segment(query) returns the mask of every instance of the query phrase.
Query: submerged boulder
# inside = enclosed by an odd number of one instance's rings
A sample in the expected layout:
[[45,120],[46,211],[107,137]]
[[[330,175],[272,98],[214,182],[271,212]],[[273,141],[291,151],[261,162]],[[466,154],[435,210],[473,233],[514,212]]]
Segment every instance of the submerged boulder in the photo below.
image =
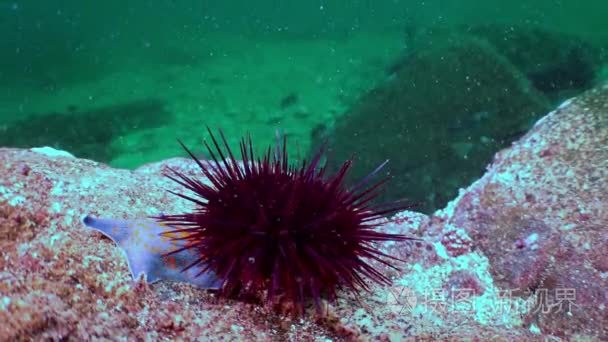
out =
[[391,160],[388,167],[393,179],[384,199],[406,197],[422,204],[420,209],[430,212],[444,205],[448,199],[456,195],[458,188],[471,182],[482,174],[483,167],[490,161],[492,155],[528,129],[533,120],[550,109],[549,102],[508,59],[498,53],[486,41],[468,36],[455,35],[430,49],[426,49],[408,56],[387,80],[360,98],[351,109],[338,118],[330,135],[331,166],[337,167],[339,162],[355,152],[353,180],[363,177],[386,159]]
[[468,33],[486,40],[492,44],[496,50],[507,58],[520,70],[525,74],[535,88],[545,94],[549,99],[556,101],[590,88],[594,85],[601,65],[605,60],[604,52],[590,42],[578,36],[554,31],[531,25],[524,26],[482,25],[463,29]]

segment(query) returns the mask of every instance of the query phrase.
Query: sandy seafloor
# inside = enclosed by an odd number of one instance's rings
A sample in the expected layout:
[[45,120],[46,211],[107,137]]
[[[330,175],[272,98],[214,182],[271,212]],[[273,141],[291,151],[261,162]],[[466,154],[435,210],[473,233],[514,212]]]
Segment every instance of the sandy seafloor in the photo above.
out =
[[[236,148],[241,137],[249,131],[259,148],[264,148],[275,139],[276,129],[288,133],[290,152],[305,156],[309,151],[312,129],[320,124],[328,125],[339,115],[363,92],[386,77],[386,67],[406,49],[402,32],[395,32],[355,34],[338,39],[309,39],[289,37],[282,38],[252,39],[233,34],[209,34],[197,44],[185,47],[176,43],[174,52],[170,44],[156,49],[152,43],[139,42],[139,55],[118,56],[109,54],[113,67],[100,78],[48,85],[30,84],[26,81],[4,86],[0,116],[11,120],[22,120],[32,115],[54,112],[66,112],[69,106],[76,106],[79,112],[138,100],[155,99],[165,102],[165,109],[173,115],[172,121],[162,127],[141,130],[134,128],[129,134],[118,137],[111,142],[113,150],[119,152],[108,163],[115,167],[133,168],[145,163],[183,154],[175,139],[181,139],[200,153],[205,125],[223,129],[232,147]],[[63,73],[78,73],[78,69],[47,70],[49,79],[60,80]],[[281,108],[281,101],[292,94],[296,95],[298,101],[285,108]],[[94,130],[104,127],[90,127]]]

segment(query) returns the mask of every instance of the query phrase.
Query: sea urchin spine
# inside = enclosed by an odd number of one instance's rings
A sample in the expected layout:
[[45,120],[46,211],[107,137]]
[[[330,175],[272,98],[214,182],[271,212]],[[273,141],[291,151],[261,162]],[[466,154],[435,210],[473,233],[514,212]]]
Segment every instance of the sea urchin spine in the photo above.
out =
[[354,187],[347,188],[343,183],[353,161],[348,159],[334,175],[327,175],[326,166],[319,165],[326,149],[322,147],[309,163],[305,161],[298,167],[289,164],[285,139],[273,149],[269,148],[262,158],[255,157],[250,136],[240,141],[240,162],[235,158],[222,132],[220,142],[208,128],[213,147],[205,142],[211,161],[202,162],[181,142],[182,146],[197,164],[209,182],[203,182],[173,169],[166,175],[194,194],[172,193],[196,204],[196,211],[181,214],[160,216],[155,219],[173,228],[161,235],[181,242],[181,247],[168,255],[187,249],[195,249],[200,257],[185,269],[203,265],[201,273],[211,270],[222,280],[222,294],[264,293],[267,301],[281,300],[291,303],[301,312],[307,300],[312,300],[319,309],[321,299],[335,300],[339,288],[356,292],[370,289],[365,278],[381,284],[390,285],[390,279],[363,259],[373,259],[395,269],[387,259],[398,260],[376,249],[375,243],[385,241],[400,241],[414,239],[407,236],[376,231],[378,219],[386,215],[408,207],[398,202],[384,205],[371,204],[386,179],[369,186],[370,177],[366,177]]

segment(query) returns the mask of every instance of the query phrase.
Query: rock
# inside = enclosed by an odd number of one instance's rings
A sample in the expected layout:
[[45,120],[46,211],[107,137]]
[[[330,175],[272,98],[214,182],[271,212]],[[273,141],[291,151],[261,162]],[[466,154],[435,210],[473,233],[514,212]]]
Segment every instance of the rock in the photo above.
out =
[[178,190],[173,182],[160,175],[168,166],[195,173],[197,165],[181,157],[145,166],[135,171],[113,169],[98,163],[73,157],[47,148],[31,150],[0,148],[0,322],[0,341],[25,339],[42,340],[90,340],[94,339],[121,340],[185,340],[211,337],[216,339],[277,340],[293,339],[294,333],[308,340],[315,336],[329,336],[325,329],[308,321],[300,322],[288,319],[279,320],[265,308],[228,300],[218,300],[214,294],[183,284],[164,282],[150,286],[142,280],[133,282],[121,250],[109,239],[84,227],[80,220],[87,214],[127,218],[147,216],[161,212],[176,212],[188,206],[187,202],[168,194],[166,189]]
[[472,185],[435,218],[443,222],[440,235],[457,228],[464,230],[488,259],[494,280],[499,287],[511,295],[527,299],[533,308],[524,315],[526,326],[537,325],[542,332],[562,336],[580,336],[608,340],[607,277],[608,254],[605,249],[608,237],[608,184],[608,86],[603,86],[565,103],[538,122],[533,129],[511,147],[497,154],[492,165],[484,176]]
[[[382,247],[384,251],[408,261],[417,271],[397,283],[402,274],[373,261],[378,269],[396,280],[395,288],[372,287],[372,292],[359,298],[343,292],[336,303],[329,305],[323,316],[315,316],[313,308],[301,319],[295,320],[267,306],[238,300],[219,298],[213,293],[182,283],[161,282],[148,284],[141,279],[133,281],[121,250],[107,237],[82,226],[82,216],[90,214],[103,217],[128,218],[182,211],[189,203],[166,192],[180,189],[172,182],[161,175],[169,166],[191,174],[199,171],[193,161],[177,158],[144,166],[134,171],[116,169],[46,148],[31,150],[2,148],[0,152],[0,303],[0,340],[31,339],[65,339],[84,340],[99,339],[156,340],[195,339],[300,340],[401,339],[416,336],[431,338],[435,336],[506,336],[521,338],[533,336],[529,331],[471,321],[464,326],[468,313],[464,311],[447,315],[443,324],[430,323],[406,311],[400,297],[405,284],[413,284],[421,273],[440,284],[444,281],[451,293],[459,286],[477,285],[477,295],[488,294],[492,288],[486,263],[477,262],[477,270],[464,270],[461,262],[454,258],[442,259],[431,244],[405,247],[394,243]],[[414,234],[416,229],[429,224],[426,215],[403,212],[383,226],[387,231]],[[468,253],[460,259],[483,260],[483,256]],[[445,268],[459,270],[451,275]]]
[[[606,56],[601,46],[593,43],[585,36],[555,31],[538,25],[529,24],[517,25],[485,24],[483,25],[465,25],[455,28],[430,27],[418,28],[411,27],[406,33],[405,42],[409,51],[415,51],[432,49],[446,40],[460,39],[464,35],[482,39],[488,43],[500,54],[505,57],[520,71],[527,77],[535,88],[555,103],[559,103],[569,96],[573,96],[594,86],[598,80],[602,64],[606,62]],[[393,71],[402,67],[407,60],[407,53],[390,66],[389,71]]]
[[486,40],[501,54],[508,58],[519,70],[523,72],[537,90],[541,91],[553,101],[561,99],[568,95],[573,95],[592,87],[604,59],[601,50],[582,37],[565,33],[552,31],[536,26],[520,26],[482,25],[463,29],[468,33]]
[[388,80],[366,94],[349,110],[339,118],[330,134],[331,167],[338,167],[340,161],[355,154],[355,162],[352,177],[353,181],[363,177],[386,159],[390,160],[388,165],[392,178],[390,188],[382,200],[406,197],[421,204],[420,210],[427,212],[443,207],[448,200],[456,195],[458,188],[478,178],[494,153],[527,130],[535,118],[549,111],[550,107],[543,95],[535,90],[519,70],[485,41],[467,36],[453,36],[441,44],[409,56]]

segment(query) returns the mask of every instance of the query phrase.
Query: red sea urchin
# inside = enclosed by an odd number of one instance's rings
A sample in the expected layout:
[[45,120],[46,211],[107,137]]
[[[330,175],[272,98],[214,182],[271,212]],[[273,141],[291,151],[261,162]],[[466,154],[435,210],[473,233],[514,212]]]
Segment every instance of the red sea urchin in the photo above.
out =
[[221,291],[226,294],[251,293],[264,293],[267,301],[281,300],[293,304],[300,313],[307,300],[312,300],[319,310],[321,299],[335,300],[337,289],[347,289],[358,293],[360,289],[370,290],[365,278],[381,284],[391,284],[390,279],[362,259],[373,259],[395,269],[385,258],[397,260],[374,247],[375,242],[411,240],[411,237],[374,231],[378,224],[373,222],[385,215],[409,207],[402,204],[375,205],[370,203],[386,179],[367,187],[370,177],[366,177],[354,187],[346,188],[343,182],[352,162],[348,159],[334,175],[326,176],[326,166],[320,166],[325,149],[321,148],[308,164],[305,160],[299,168],[288,164],[285,139],[273,149],[269,147],[263,158],[255,158],[250,138],[240,140],[241,162],[237,161],[220,131],[223,149],[208,128],[214,148],[205,143],[212,161],[202,162],[180,142],[182,146],[198,165],[210,183],[205,183],[172,169],[166,176],[193,192],[194,196],[173,193],[196,204],[197,208],[194,212],[172,215],[162,215],[155,219],[174,228],[161,234],[184,244],[181,248],[167,255],[194,248],[201,257],[186,268],[203,265],[201,273],[213,271],[222,282]]

